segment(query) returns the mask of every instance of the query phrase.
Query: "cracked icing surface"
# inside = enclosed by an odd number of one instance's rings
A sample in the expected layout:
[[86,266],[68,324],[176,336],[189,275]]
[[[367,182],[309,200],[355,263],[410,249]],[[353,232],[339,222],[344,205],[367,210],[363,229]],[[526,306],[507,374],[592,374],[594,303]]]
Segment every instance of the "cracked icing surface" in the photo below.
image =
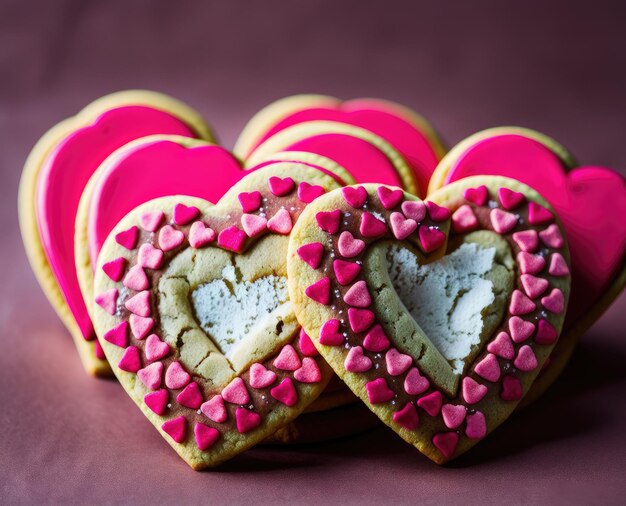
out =
[[462,374],[466,357],[470,354],[472,348],[480,343],[483,326],[483,313],[495,300],[493,283],[485,276],[493,269],[496,253],[496,247],[485,248],[475,243],[466,243],[439,261],[424,265],[419,265],[416,257],[410,250],[392,245],[388,250],[389,275],[395,290],[411,315],[445,358],[452,363],[455,374]]
[[265,326],[268,319],[272,319],[272,314],[280,305],[288,300],[286,278],[274,275],[265,276],[253,281],[238,280],[234,265],[228,265],[222,271],[222,279],[217,279],[202,285],[193,292],[191,297],[196,316],[202,329],[207,332],[218,347],[228,357],[231,351],[242,339],[256,328]]

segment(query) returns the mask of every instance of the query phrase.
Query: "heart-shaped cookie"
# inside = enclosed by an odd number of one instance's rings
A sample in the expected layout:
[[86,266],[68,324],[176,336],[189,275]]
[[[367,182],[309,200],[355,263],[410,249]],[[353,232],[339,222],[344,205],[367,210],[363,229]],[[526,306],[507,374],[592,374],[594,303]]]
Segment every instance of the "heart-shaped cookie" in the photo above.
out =
[[537,192],[514,180],[496,177],[469,178],[447,186],[424,202],[400,190],[379,185],[352,186],[333,191],[317,199],[304,212],[291,234],[288,257],[289,292],[298,320],[328,363],[364,403],[398,434],[436,462],[443,463],[463,453],[506,419],[529,389],[556,342],[563,323],[570,285],[568,249],[559,223],[548,204]]
[[153,134],[171,134],[212,140],[212,135],[208,126],[194,110],[174,99],[158,93],[143,91],[127,91],[106,96],[90,104],[76,116],[60,123],[45,134],[32,150],[26,162],[20,183],[19,198],[20,227],[27,255],[39,282],[54,308],[73,336],[85,367],[91,373],[99,374],[108,372],[107,362],[97,359],[95,335],[77,280],[74,261],[74,223],[79,202],[84,186],[102,161],[116,149],[137,138]]
[[[234,152],[245,160],[257,147],[276,134],[294,125],[314,121],[332,121],[356,126],[368,130],[389,142],[407,161],[417,182],[417,186],[425,193],[431,175],[446,150],[434,129],[424,118],[405,106],[385,100],[367,98],[342,101],[336,98],[322,95],[298,95],[281,99],[267,106],[254,115],[244,128],[235,145]],[[313,139],[307,142],[307,148],[317,151],[318,146],[324,149],[324,139]]]
[[363,128],[330,121],[315,121],[295,125],[279,132],[260,145],[251,153],[246,162],[247,166],[253,166],[274,153],[284,151],[307,152],[321,155],[334,161],[346,169],[359,182],[381,182],[386,184],[400,186],[410,191],[417,191],[417,183],[412,171],[405,159],[391,144],[381,137]]
[[159,198],[140,206],[122,219],[107,239],[99,255],[94,283],[95,303],[93,310],[95,329],[117,377],[132,399],[172,446],[195,469],[215,465],[257,443],[293,419],[322,392],[332,373],[299,327],[286,294],[286,253],[289,234],[314,189],[318,194],[339,187],[334,178],[314,168],[279,161],[245,176],[214,206],[204,200],[184,196]]
[[553,207],[562,221],[568,239],[572,262],[572,294],[563,334],[547,366],[533,388],[525,403],[539,396],[558,376],[569,359],[579,336],[587,330],[620,293],[626,284],[626,225],[623,219],[626,214],[626,182],[621,175],[609,169],[600,167],[577,167],[577,163],[564,147],[543,134],[526,129],[506,127],[491,129],[475,134],[461,142],[445,156],[433,175],[429,191],[435,191],[444,185],[467,177],[485,174],[512,177],[530,186],[541,193]]

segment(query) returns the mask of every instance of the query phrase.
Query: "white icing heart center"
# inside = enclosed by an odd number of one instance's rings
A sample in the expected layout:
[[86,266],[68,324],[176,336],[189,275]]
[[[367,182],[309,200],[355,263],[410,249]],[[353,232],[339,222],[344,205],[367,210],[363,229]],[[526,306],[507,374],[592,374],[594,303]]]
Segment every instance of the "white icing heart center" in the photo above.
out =
[[273,275],[265,276],[252,281],[238,280],[234,265],[229,265],[222,270],[222,278],[204,284],[194,290],[191,297],[197,319],[202,329],[206,332],[225,355],[229,357],[246,336],[255,335],[258,329],[266,328],[276,317],[274,313],[280,306],[288,301],[286,278]]
[[437,261],[429,264],[419,265],[417,258],[410,250],[397,246],[390,246],[387,255],[389,267],[388,272],[394,288],[408,311],[438,350],[452,365],[455,374],[462,374],[465,361],[474,347],[480,344],[483,327],[483,312],[495,302],[493,283],[486,276],[494,266],[496,251],[494,247],[485,248],[475,243],[464,243],[456,250]]

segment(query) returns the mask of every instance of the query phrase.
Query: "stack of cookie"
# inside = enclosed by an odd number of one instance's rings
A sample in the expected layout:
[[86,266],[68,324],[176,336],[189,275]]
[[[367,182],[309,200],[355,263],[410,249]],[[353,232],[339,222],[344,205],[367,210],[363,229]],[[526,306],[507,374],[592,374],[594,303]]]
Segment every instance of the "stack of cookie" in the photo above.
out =
[[532,402],[555,380],[569,359],[577,339],[621,291],[626,281],[626,184],[619,174],[602,167],[580,167],[565,149],[547,136],[521,128],[496,128],[473,135],[447,152],[431,126],[416,113],[398,104],[372,99],[341,101],[328,96],[286,97],[262,110],[245,127],[232,153],[217,143],[207,123],[188,106],[158,93],[135,91],[106,96],[52,129],[39,141],[26,162],[20,189],[20,223],[28,257],[45,293],[74,338],[86,371],[101,376],[115,374],[129,395],[175,450],[196,470],[217,464],[258,443],[315,441],[352,434],[383,422],[435,462],[443,463],[465,452],[501,423],[522,403]]

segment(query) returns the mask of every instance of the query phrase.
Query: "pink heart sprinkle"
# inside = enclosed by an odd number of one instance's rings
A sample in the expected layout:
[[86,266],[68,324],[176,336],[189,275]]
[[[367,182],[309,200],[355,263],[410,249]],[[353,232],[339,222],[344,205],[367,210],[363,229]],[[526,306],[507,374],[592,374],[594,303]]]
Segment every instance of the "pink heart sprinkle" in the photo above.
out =
[[517,316],[512,316],[509,320],[509,327],[510,335],[512,339],[515,343],[519,343],[524,341],[530,337],[535,330],[535,326],[532,322],[526,321]]
[[514,360],[514,364],[516,368],[522,371],[527,372],[534,370],[538,365],[536,357],[531,347],[527,345],[523,345],[519,350],[516,359]]
[[368,382],[365,386],[370,404],[379,404],[387,402],[393,399],[395,396],[394,392],[390,389],[385,378],[378,378]]
[[390,222],[393,234],[399,240],[403,240],[413,233],[417,229],[418,223],[414,220],[409,218],[405,218],[403,214],[399,212],[393,212],[390,216]]
[[148,243],[142,245],[139,249],[138,256],[138,264],[145,268],[149,268],[154,270],[160,268],[163,257],[163,251],[154,247],[152,244],[146,244]]
[[101,360],[105,360],[106,358],[105,354],[99,341],[96,338],[95,343],[95,354],[97,358]]
[[556,329],[546,320],[542,318],[538,321],[537,326],[537,332],[534,339],[538,344],[547,345],[553,344],[557,340],[558,336]]
[[496,232],[500,234],[505,234],[512,230],[517,225],[518,219],[514,214],[504,211],[501,209],[496,208],[491,210],[490,215],[490,220],[493,227]]
[[305,290],[305,294],[311,299],[319,303],[324,305],[328,305],[330,301],[330,289],[331,287],[330,278],[326,277],[308,286]]
[[446,426],[451,429],[455,429],[461,425],[465,419],[467,412],[465,406],[459,405],[445,404],[441,410],[443,420]]
[[221,394],[223,399],[229,403],[242,405],[248,403],[250,399],[250,397],[242,378],[236,377],[222,390]]
[[519,316],[520,315],[524,315],[530,313],[536,309],[536,304],[531,300],[523,293],[519,290],[515,289],[512,295],[511,302],[509,308],[509,312],[513,315]]
[[301,328],[299,335],[299,347],[301,354],[307,357],[314,357],[320,354],[315,347],[312,341],[306,332]]
[[400,353],[396,348],[392,348],[385,354],[385,360],[387,368],[388,373],[392,376],[397,376],[402,374],[410,368],[413,363],[412,357],[408,355]]
[[449,219],[451,215],[450,211],[446,208],[438,205],[431,201],[426,201],[425,203],[429,216],[432,220],[436,222],[440,222],[445,221]]
[[465,433],[468,438],[473,439],[481,439],[486,436],[487,431],[486,422],[484,414],[480,411],[476,411],[476,412],[467,416],[466,423],[466,428]]
[[284,235],[288,235],[291,231],[293,227],[292,219],[290,213],[285,209],[279,209],[272,218],[268,220],[267,224],[267,228],[272,232]]
[[364,187],[360,186],[356,187],[346,187],[342,188],[342,193],[345,200],[348,204],[354,208],[362,208],[366,201],[368,197],[367,192]]
[[270,395],[277,400],[283,404],[289,407],[293,406],[297,403],[298,397],[297,393],[291,378],[284,378],[277,386],[273,387],[270,391]]
[[353,262],[338,259],[333,261],[333,269],[338,282],[342,285],[347,285],[351,283],[359,274],[362,268],[361,265]]
[[205,223],[201,221],[196,221],[191,225],[189,233],[189,242],[192,247],[197,249],[202,247],[214,241],[216,237],[215,231],[209,227],[207,227]]
[[525,291],[528,296],[532,298],[535,298],[542,294],[547,289],[549,284],[546,279],[540,278],[530,274],[522,274],[520,278]]
[[451,458],[456,450],[458,443],[459,439],[459,435],[455,432],[441,432],[434,435],[432,440],[434,445],[442,454],[446,458]]
[[475,188],[468,188],[464,190],[463,195],[464,199],[468,201],[473,203],[478,206],[483,206],[488,198],[488,190],[486,186],[482,185]]
[[361,280],[356,283],[348,290],[344,296],[344,302],[349,305],[354,307],[363,308],[370,307],[372,300],[365,281]]
[[340,254],[344,257],[348,258],[352,258],[360,254],[365,248],[365,244],[362,240],[354,238],[351,232],[347,231],[341,232],[338,242],[338,249]]
[[540,225],[550,223],[554,218],[553,214],[547,209],[534,201],[530,201],[528,205],[528,222],[532,225]]
[[405,378],[404,385],[404,389],[407,394],[412,395],[418,395],[426,391],[430,386],[430,384],[427,378],[421,375],[419,370],[415,367],[410,369]]
[[364,348],[369,351],[376,352],[380,352],[384,351],[389,348],[390,342],[381,325],[377,323],[368,333],[365,337],[363,343]]
[[161,340],[156,334],[151,334],[146,340],[146,344],[144,350],[147,360],[151,362],[161,359],[168,355],[170,351],[169,345]]
[[468,204],[464,204],[455,211],[452,216],[452,226],[454,231],[458,233],[465,233],[476,229],[479,226],[477,218],[472,209]]
[[552,275],[557,277],[566,276],[570,274],[569,268],[563,256],[559,253],[554,253],[550,259],[550,264],[548,272]]
[[502,384],[502,389],[500,395],[501,399],[505,401],[516,401],[522,398],[523,391],[521,381],[517,378],[511,375],[507,375],[503,377]]
[[393,209],[398,206],[404,197],[404,192],[400,189],[396,189],[392,190],[384,186],[379,186],[377,189],[378,196],[382,204],[385,209],[389,210]]
[[128,322],[122,321],[114,327],[110,329],[103,335],[103,339],[108,342],[116,346],[124,348],[127,346],[127,340]]
[[114,315],[116,311],[117,300],[118,296],[118,291],[116,288],[112,288],[95,296],[94,301],[103,309],[109,314]]
[[409,401],[402,409],[394,413],[393,418],[394,422],[408,430],[415,430],[419,425],[419,417],[416,409],[414,405]]
[[262,196],[259,191],[254,191],[252,192],[242,192],[238,195],[238,199],[242,208],[243,213],[251,213],[255,211],[260,208]]
[[486,386],[479,383],[470,377],[464,377],[462,384],[462,391],[463,397],[466,403],[470,404],[474,404],[478,402],[486,395],[488,390]]
[[321,381],[322,377],[321,372],[315,360],[307,357],[302,360],[302,365],[299,369],[294,372],[294,377],[298,382],[310,384],[317,383]]
[[335,210],[333,211],[321,211],[316,214],[316,220],[320,229],[330,234],[334,234],[338,232],[341,219],[341,210]]
[[419,227],[419,236],[422,249],[426,253],[430,253],[434,251],[443,246],[446,240],[446,234],[435,228],[431,228],[423,225]]
[[115,241],[120,245],[125,248],[129,250],[133,250],[136,246],[139,235],[139,227],[135,226],[130,227],[130,228],[115,235]]
[[164,217],[163,211],[157,210],[152,211],[146,211],[141,215],[139,220],[141,225],[144,230],[151,232],[155,232],[158,228],[162,221]]
[[370,358],[364,355],[363,348],[360,346],[351,347],[346,357],[344,362],[344,366],[347,371],[354,373],[361,373],[370,370],[372,366],[372,362]]
[[235,226],[231,226],[221,231],[218,236],[218,245],[222,248],[239,253],[242,251],[244,243],[246,239],[246,233]]
[[271,176],[268,181],[268,186],[272,194],[276,196],[283,196],[291,192],[295,185],[294,180],[290,177],[282,178],[275,176]]
[[175,205],[173,212],[173,219],[175,224],[180,226],[185,225],[189,223],[197,217],[200,213],[199,209],[194,206],[187,206],[181,203]]
[[184,235],[182,231],[174,229],[171,225],[164,225],[159,232],[158,240],[160,248],[164,251],[170,251],[176,248],[182,244],[184,240]]
[[110,279],[116,282],[120,281],[123,275],[124,271],[126,267],[127,261],[124,257],[120,257],[116,259],[106,263],[102,265],[102,269],[107,275]]
[[202,394],[198,385],[195,381],[192,381],[177,395],[176,400],[179,404],[185,407],[196,410],[199,409],[203,402]]
[[532,253],[537,250],[539,244],[539,240],[538,235],[536,230],[523,230],[525,231],[517,232],[513,233],[512,237],[518,246],[522,251]]
[[125,277],[123,281],[123,285],[128,288],[137,291],[141,291],[147,289],[149,285],[148,279],[143,269],[140,265],[134,265],[128,272]]
[[161,427],[163,431],[167,433],[174,441],[180,444],[184,442],[186,438],[187,434],[187,425],[186,418],[182,415],[178,417],[167,421],[163,423]]
[[553,248],[561,248],[564,244],[564,240],[559,228],[557,224],[552,224],[545,229],[539,232],[539,236],[542,242],[547,246]]
[[150,316],[151,312],[150,303],[150,292],[146,290],[141,292],[140,292],[129,299],[125,302],[125,306],[130,312],[135,314],[139,316],[146,317]]
[[128,346],[125,350],[118,364],[119,369],[123,370],[128,372],[135,373],[141,369],[141,359],[138,347],[132,346]]
[[152,390],[156,390],[160,387],[162,379],[163,367],[163,362],[155,362],[141,369],[137,372],[137,376],[140,380],[148,389]]
[[320,242],[315,242],[306,244],[298,248],[297,253],[299,257],[313,269],[317,269],[320,265],[323,255],[324,251],[324,247]]
[[499,200],[503,208],[509,211],[514,209],[523,203],[526,199],[524,194],[520,192],[517,192],[505,187],[501,187],[498,191]]
[[428,414],[432,417],[437,416],[440,411],[442,404],[443,400],[441,392],[435,391],[417,400],[417,406],[423,409]]
[[235,417],[236,421],[237,431],[243,434],[248,432],[259,426],[261,423],[261,418],[259,414],[242,407],[236,409]]
[[154,320],[147,318],[131,314],[129,320],[131,331],[134,337],[138,340],[142,340],[150,331],[154,325]]
[[350,325],[352,331],[357,333],[366,331],[371,327],[375,319],[375,316],[373,312],[367,309],[348,308],[348,317]]
[[490,352],[502,358],[511,360],[515,354],[514,348],[510,336],[506,332],[502,331],[497,336],[492,342],[488,344],[487,349]]
[[554,288],[549,295],[542,298],[541,302],[544,308],[551,312],[555,314],[561,313],[564,309],[565,302],[564,300],[564,296],[561,290],[557,288]]
[[345,336],[339,332],[340,326],[340,321],[335,319],[331,319],[326,321],[322,327],[321,326],[319,341],[321,344],[329,346],[339,346],[344,344],[345,340]]
[[221,395],[215,395],[210,399],[202,404],[200,408],[201,412],[211,420],[217,423],[222,423],[226,421],[228,417],[227,411],[222,397]]
[[212,447],[219,438],[219,431],[214,428],[201,423],[196,423],[194,430],[194,434],[197,446],[199,450],[204,451]]
[[360,226],[359,230],[362,236],[368,238],[374,238],[384,236],[387,232],[387,228],[384,222],[375,217],[374,215],[368,212],[362,212]]
[[184,369],[181,364],[177,361],[170,364],[165,374],[165,383],[168,388],[173,389],[180,389],[187,385],[191,379],[190,375]]
[[290,371],[294,371],[301,367],[301,361],[297,353],[292,345],[288,344],[283,347],[273,363],[274,367],[281,370]]
[[258,363],[254,363],[250,368],[250,377],[249,381],[251,386],[256,389],[265,388],[272,384],[276,380],[277,376],[274,372],[265,368],[262,364]]
[[[501,373],[499,363],[496,357],[493,353],[489,353],[475,366],[474,371],[477,375],[486,380],[491,382],[495,382],[499,380]],[[509,344],[511,344],[509,339]],[[511,350],[513,349],[511,345]]]
[[517,256],[517,261],[520,266],[520,271],[524,274],[537,274],[542,271],[545,266],[545,259],[542,255],[537,255],[523,251],[520,251]]
[[317,198],[325,193],[325,189],[321,186],[317,185],[311,185],[304,181],[299,184],[297,192],[298,197],[301,201],[306,203],[310,203]]
[[426,214],[426,207],[423,201],[407,201],[402,202],[401,209],[406,217],[414,220],[419,223],[425,218]]
[[158,415],[162,415],[165,413],[169,399],[169,395],[166,389],[160,389],[156,391],[146,394],[143,399],[145,403],[154,413]]
[[267,226],[267,219],[262,216],[251,214],[242,214],[241,221],[242,227],[245,233],[250,237],[254,237],[260,234],[266,230]]

